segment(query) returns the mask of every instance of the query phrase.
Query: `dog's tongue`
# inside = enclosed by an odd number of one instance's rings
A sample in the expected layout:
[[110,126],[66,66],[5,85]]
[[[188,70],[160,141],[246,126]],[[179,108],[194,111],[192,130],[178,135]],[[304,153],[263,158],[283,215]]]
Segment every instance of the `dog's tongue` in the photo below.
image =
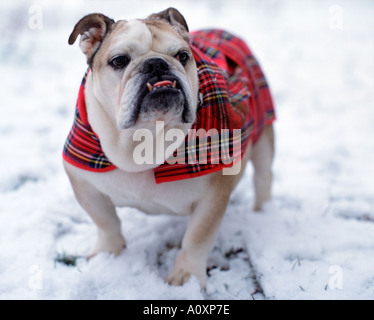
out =
[[166,80],[162,81],[161,81],[154,84],[153,87],[166,86],[171,86],[174,84],[170,81]]

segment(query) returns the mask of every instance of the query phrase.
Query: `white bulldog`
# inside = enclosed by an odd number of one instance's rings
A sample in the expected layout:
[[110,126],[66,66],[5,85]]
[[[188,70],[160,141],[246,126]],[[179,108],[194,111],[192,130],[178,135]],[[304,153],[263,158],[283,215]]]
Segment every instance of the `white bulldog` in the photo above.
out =
[[[76,163],[64,155],[64,165],[78,201],[98,227],[98,238],[89,256],[105,251],[119,255],[126,246],[126,242],[121,232],[121,225],[115,207],[133,207],[150,214],[190,215],[188,226],[182,242],[182,248],[176,260],[174,267],[166,281],[174,285],[182,285],[194,274],[204,288],[207,279],[206,262],[227,206],[231,193],[243,174],[248,159],[252,160],[255,169],[254,182],[256,195],[255,209],[259,211],[264,201],[270,200],[271,166],[274,149],[273,128],[271,124],[264,127],[256,145],[251,140],[246,147],[238,166],[237,174],[223,174],[223,169],[191,178],[156,184],[154,170],[174,155],[198,118],[198,108],[207,98],[199,94],[199,75],[193,53],[189,43],[189,32],[185,19],[176,9],[170,8],[143,20],[125,21],[115,21],[101,14],[91,14],[82,18],[76,25],[69,39],[69,44],[73,44],[80,34],[80,48],[86,56],[90,70],[86,79],[83,98],[86,110],[80,116],[87,119],[82,122],[78,121],[78,126],[84,125],[93,137],[90,143],[99,143],[106,160],[110,163],[108,170],[88,169],[78,163],[85,155],[86,149],[77,155],[73,149],[69,149],[77,158]],[[151,160],[139,164],[138,157],[134,156],[140,144],[145,142],[139,136],[146,129],[152,138],[151,144],[159,146],[158,148],[151,147]],[[172,130],[184,139],[165,140],[165,133]],[[83,139],[78,133],[76,138]]]

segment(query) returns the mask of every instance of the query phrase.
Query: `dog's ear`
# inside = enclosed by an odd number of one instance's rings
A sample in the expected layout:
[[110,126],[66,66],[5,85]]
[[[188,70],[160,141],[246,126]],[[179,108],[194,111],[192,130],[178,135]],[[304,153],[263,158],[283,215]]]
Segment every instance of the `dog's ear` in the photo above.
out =
[[80,47],[83,53],[86,55],[88,64],[91,65],[93,57],[110,28],[115,22],[114,20],[102,14],[95,13],[87,15],[78,21],[73,30],[69,38],[68,42],[71,46],[76,40],[79,34],[81,35],[80,40]]
[[189,29],[185,19],[183,16],[177,9],[171,7],[161,12],[150,15],[147,19],[150,20],[161,20],[165,21],[174,27],[175,29],[182,37],[188,44],[189,40]]

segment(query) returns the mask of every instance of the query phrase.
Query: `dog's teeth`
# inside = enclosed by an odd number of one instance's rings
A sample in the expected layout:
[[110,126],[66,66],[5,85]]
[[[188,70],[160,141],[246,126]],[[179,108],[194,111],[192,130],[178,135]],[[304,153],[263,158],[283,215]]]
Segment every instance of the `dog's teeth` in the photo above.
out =
[[175,79],[172,85],[173,88],[176,88],[176,81]]
[[153,87],[150,83],[147,83],[147,88],[148,86],[149,91],[152,91]]

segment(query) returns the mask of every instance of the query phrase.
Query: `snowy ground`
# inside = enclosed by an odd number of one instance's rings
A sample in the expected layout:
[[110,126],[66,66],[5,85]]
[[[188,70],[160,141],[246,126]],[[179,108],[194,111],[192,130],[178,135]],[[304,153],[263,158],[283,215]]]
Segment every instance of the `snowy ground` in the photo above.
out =
[[[135,1],[3,1],[0,5],[0,244],[0,299],[374,299],[374,27],[374,1],[143,1],[142,6]],[[102,12],[116,19],[144,17],[150,13],[162,10],[171,5],[175,6],[185,15],[191,29],[214,26],[228,29],[246,39],[258,57],[266,73],[274,95],[278,119],[276,123],[277,145],[274,173],[273,200],[262,213],[252,213],[253,193],[250,168],[233,195],[217,241],[209,259],[210,273],[206,292],[201,292],[195,279],[181,287],[170,287],[163,282],[177,253],[186,224],[186,218],[164,216],[147,216],[133,209],[119,210],[128,247],[117,259],[108,254],[101,254],[88,262],[82,258],[94,241],[95,227],[76,201],[62,167],[61,152],[64,141],[72,123],[75,102],[80,81],[86,67],[84,58],[77,46],[67,46],[67,39],[76,21],[86,13]],[[77,256],[74,267],[62,262],[60,257]],[[34,20],[36,12],[42,12],[42,20]]]

